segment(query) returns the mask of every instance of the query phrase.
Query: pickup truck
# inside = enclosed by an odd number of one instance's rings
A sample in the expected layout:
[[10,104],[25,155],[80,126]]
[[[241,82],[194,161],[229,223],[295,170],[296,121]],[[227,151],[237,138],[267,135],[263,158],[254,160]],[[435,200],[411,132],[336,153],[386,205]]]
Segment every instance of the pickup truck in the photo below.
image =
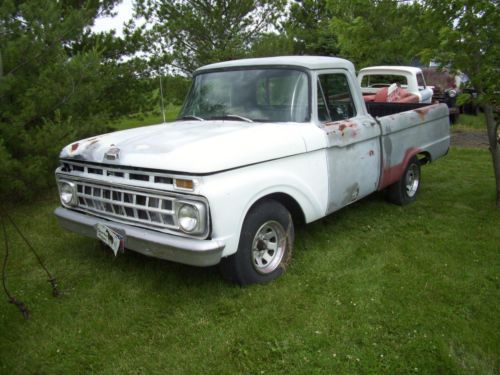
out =
[[406,95],[402,98],[400,94],[394,101],[410,103],[432,103],[433,89],[426,84],[422,70],[420,68],[407,66],[374,66],[361,69],[358,75],[358,81],[361,86],[365,101],[386,102],[388,99],[387,89],[391,90],[392,86],[398,85]]
[[421,166],[445,155],[450,147],[448,109],[445,104],[423,105],[407,111],[380,116],[374,106],[368,113],[351,61],[332,57],[295,56],[238,60],[206,65],[195,72],[191,88],[176,122],[131,129],[93,137],[71,143],[60,152],[60,165],[55,172],[62,206],[54,210],[60,224],[65,229],[101,240],[117,254],[127,248],[149,256],[197,266],[219,265],[224,277],[240,284],[266,283],[280,276],[290,263],[294,240],[294,228],[301,223],[310,223],[334,212],[376,191],[386,191],[390,201],[402,205],[415,201],[420,186]]

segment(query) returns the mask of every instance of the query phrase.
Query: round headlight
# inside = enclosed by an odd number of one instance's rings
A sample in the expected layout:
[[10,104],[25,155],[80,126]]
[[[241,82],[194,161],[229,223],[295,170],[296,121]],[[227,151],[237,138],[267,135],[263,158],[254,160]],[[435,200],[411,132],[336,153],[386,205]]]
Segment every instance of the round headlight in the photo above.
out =
[[75,205],[76,203],[76,199],[75,184],[70,182],[61,182],[60,185],[60,197],[62,202],[67,205]]
[[457,92],[455,90],[451,89],[448,92],[448,94],[450,98],[455,98],[453,97],[457,96]]
[[186,232],[190,232],[194,231],[197,227],[199,222],[199,211],[194,205],[185,204],[181,206],[178,212],[178,216],[179,224],[182,230]]

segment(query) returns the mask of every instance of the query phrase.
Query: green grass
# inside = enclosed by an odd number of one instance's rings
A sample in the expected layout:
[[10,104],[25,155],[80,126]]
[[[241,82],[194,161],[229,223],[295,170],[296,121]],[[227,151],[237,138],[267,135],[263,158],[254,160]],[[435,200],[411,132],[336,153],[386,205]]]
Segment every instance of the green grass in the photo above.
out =
[[484,113],[479,113],[477,116],[462,114],[459,116],[458,123],[452,126],[452,130],[467,131],[473,131],[471,132],[480,131],[486,131],[486,125]]
[[355,374],[359,373],[494,374],[500,372],[500,230],[500,214],[493,208],[494,186],[488,151],[471,149],[452,149],[449,156],[423,168],[423,183],[417,203],[402,208],[386,203],[380,194],[376,194],[298,231],[293,262],[284,277],[270,284],[241,288],[223,281],[216,267],[200,269],[145,257],[129,251],[117,257],[94,241],[60,230],[52,213],[57,204],[56,198],[41,199],[37,204],[12,207],[10,213],[41,254],[66,294],[61,298],[53,298],[45,276],[10,226],[11,254],[6,281],[12,292],[29,306],[33,317],[26,322],[15,307],[2,301],[0,305],[0,374],[73,374],[84,373],[117,374],[167,373],[262,374]]
[[[110,128],[117,130],[123,130],[136,127],[143,126],[158,124],[163,123],[163,116],[160,110],[155,111],[127,116],[115,122],[110,124]],[[169,104],[165,109],[165,118],[167,122],[172,121],[176,119],[178,115],[180,110],[180,106]]]

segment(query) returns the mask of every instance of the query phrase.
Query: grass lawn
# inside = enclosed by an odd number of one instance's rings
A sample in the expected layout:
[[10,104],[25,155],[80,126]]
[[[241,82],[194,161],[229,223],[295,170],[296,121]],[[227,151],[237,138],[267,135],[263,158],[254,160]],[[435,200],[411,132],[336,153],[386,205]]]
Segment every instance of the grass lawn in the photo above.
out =
[[297,232],[294,259],[285,276],[271,284],[242,288],[223,281],[216,267],[201,269],[145,257],[130,251],[115,257],[95,241],[59,229],[52,212],[57,205],[56,193],[33,204],[12,206],[10,213],[41,254],[64,291],[63,298],[53,298],[44,273],[10,226],[11,254],[7,271],[7,286],[31,309],[32,317],[26,322],[14,306],[1,302],[0,307],[0,374],[146,374],[153,373],[186,374],[210,373],[219,374],[350,374],[365,373],[388,374],[498,374],[500,370],[500,213],[494,209],[494,186],[490,156],[487,150],[453,148],[447,157],[423,168],[423,184],[417,202],[404,208],[385,203],[381,194],[375,194]]
[[[130,115],[123,118],[115,122],[110,124],[110,128],[117,130],[123,130],[136,127],[150,125],[159,124],[163,123],[163,116],[161,111],[157,110],[148,113],[142,114]],[[177,117],[181,108],[180,106],[170,104],[165,107],[165,118],[167,122],[174,121]]]
[[452,125],[452,129],[467,132],[486,131],[486,122],[484,113],[480,112],[477,116],[471,115],[461,114],[458,120],[458,124]]

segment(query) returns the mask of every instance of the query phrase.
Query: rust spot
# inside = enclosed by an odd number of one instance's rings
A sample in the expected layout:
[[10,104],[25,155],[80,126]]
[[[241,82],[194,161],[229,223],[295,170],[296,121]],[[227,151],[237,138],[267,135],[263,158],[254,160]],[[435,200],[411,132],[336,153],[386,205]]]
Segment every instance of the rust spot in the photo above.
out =
[[[407,150],[401,162],[397,164],[392,166],[384,165],[383,168],[382,174],[379,185],[378,190],[381,190],[385,188],[398,181],[401,177],[410,159],[418,153],[420,149],[414,147]],[[383,164],[387,163],[386,159]]]
[[97,139],[95,139],[91,141],[89,145],[90,146],[99,142],[99,140]]
[[343,137],[346,130],[347,129],[353,129],[352,134],[353,138],[357,135],[357,131],[353,130],[357,128],[357,123],[346,120],[341,120],[339,121],[334,121],[325,123],[325,128],[327,132],[327,134],[334,133],[337,131],[339,131]]
[[427,115],[429,110],[427,109],[429,108],[425,107],[424,108],[420,108],[413,110],[420,116],[418,117],[422,120],[424,120],[426,115]]
[[71,147],[71,151],[73,152],[78,149],[79,145],[78,141],[77,143],[72,144]]
[[412,111],[415,111],[419,116],[421,120],[424,120],[427,114],[435,107],[436,107],[436,103],[431,105],[420,108],[415,109]]
[[368,154],[370,155],[368,156],[374,156],[375,152],[372,150],[370,150]]

